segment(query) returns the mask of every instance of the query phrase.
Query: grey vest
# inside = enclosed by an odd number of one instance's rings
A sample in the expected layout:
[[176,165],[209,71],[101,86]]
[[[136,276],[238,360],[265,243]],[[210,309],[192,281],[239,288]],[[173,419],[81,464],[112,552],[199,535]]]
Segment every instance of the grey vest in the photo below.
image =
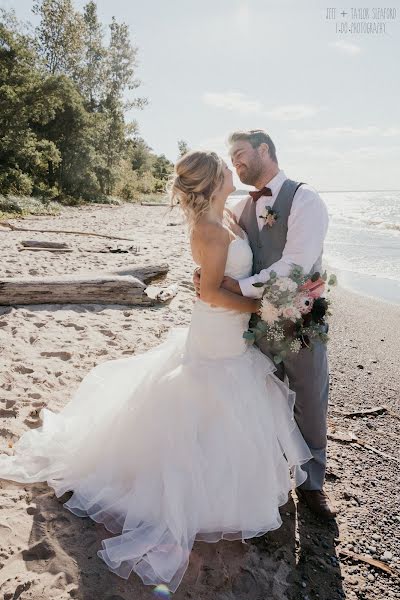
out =
[[[272,226],[264,225],[260,232],[257,221],[256,208],[256,204],[250,196],[239,219],[239,224],[247,233],[253,254],[253,273],[258,273],[262,270],[267,268],[281,259],[286,242],[288,227],[288,220],[290,213],[295,192],[302,184],[287,178],[283,183],[274,203],[273,208],[278,214],[277,220]],[[311,272],[321,271],[322,255],[321,251],[321,255],[313,266]]]

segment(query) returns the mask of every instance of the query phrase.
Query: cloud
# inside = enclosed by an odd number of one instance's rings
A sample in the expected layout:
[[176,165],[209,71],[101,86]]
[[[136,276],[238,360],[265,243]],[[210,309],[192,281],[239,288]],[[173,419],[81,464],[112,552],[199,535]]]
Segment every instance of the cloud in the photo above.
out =
[[248,29],[250,25],[250,8],[249,3],[245,0],[240,0],[236,8],[233,12],[233,17],[234,23],[239,30],[243,31]]
[[261,112],[262,108],[260,102],[249,99],[245,94],[237,92],[232,92],[218,93],[208,92],[203,95],[203,99],[206,104],[219,108],[245,113]]
[[266,111],[264,114],[271,119],[276,120],[288,121],[291,120],[298,120],[312,116],[314,116],[320,109],[311,105],[288,105],[284,106],[279,106],[274,109]]
[[317,140],[343,138],[343,137],[350,138],[374,136],[381,137],[394,137],[400,135],[400,128],[385,128],[374,126],[367,126],[362,128],[348,127],[336,127],[320,129],[312,129],[306,130],[292,129],[288,132],[295,138],[305,140]]
[[332,47],[336,49],[349,55],[356,55],[360,54],[362,50],[361,47],[353,43],[350,43],[343,40],[338,40],[338,41],[328,44]]
[[272,120],[281,121],[298,120],[315,115],[321,109],[311,105],[283,105],[271,109],[267,109],[257,100],[252,99],[243,93],[230,91],[221,93],[211,92],[204,93],[203,100],[207,105],[244,114],[257,114],[261,116],[267,117]]

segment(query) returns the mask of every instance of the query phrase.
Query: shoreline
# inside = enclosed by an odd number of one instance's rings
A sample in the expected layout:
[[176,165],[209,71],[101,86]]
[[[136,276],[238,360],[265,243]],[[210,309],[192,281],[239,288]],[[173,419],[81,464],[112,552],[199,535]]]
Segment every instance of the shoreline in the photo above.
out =
[[323,260],[324,268],[330,274],[336,274],[338,281],[338,287],[363,297],[383,302],[383,303],[395,306],[400,306],[400,281],[392,279],[383,278],[373,275],[362,274],[352,271],[334,267],[329,264],[326,260]]

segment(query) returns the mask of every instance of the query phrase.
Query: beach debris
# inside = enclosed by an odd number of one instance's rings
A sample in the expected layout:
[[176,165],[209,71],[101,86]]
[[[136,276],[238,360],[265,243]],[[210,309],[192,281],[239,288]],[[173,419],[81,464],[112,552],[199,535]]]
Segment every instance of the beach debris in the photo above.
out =
[[23,228],[16,226],[12,224],[8,221],[1,221],[0,224],[1,227],[9,228],[12,231],[32,232],[43,233],[58,233],[97,237],[109,239],[113,239],[127,241],[136,241],[131,238],[121,237],[120,236],[103,234],[93,232],[72,230],[67,230],[37,229]]
[[164,276],[168,271],[168,264],[152,265],[125,270],[116,273],[88,274],[58,276],[36,277],[0,278],[0,305],[7,306],[30,304],[71,304],[94,303],[98,304],[153,305],[158,301],[149,297],[146,291],[147,283]]
[[69,253],[74,251],[70,248],[58,248],[38,247],[23,247],[18,249],[20,251],[30,251],[37,252],[44,251],[58,253]]
[[176,296],[178,292],[178,285],[176,284],[172,284],[172,285],[168,287],[163,289],[157,294],[156,298],[159,302],[164,303],[168,302]]
[[331,429],[328,433],[328,439],[345,443],[353,444],[361,449],[365,449],[370,451],[388,460],[391,460],[399,464],[400,464],[400,459],[396,457],[390,455],[377,449],[358,437],[352,432],[340,432],[334,433]]
[[374,559],[368,556],[361,555],[348,550],[343,549],[339,549],[339,555],[349,558],[356,562],[362,562],[393,576],[398,576],[399,574],[391,567],[385,563],[379,560]]
[[138,253],[139,249],[137,246],[133,246],[133,245],[128,247],[119,245],[114,245],[116,246],[106,246],[108,252],[113,253],[128,253],[132,252],[134,253]]
[[354,417],[361,416],[359,417],[368,416],[372,416],[377,415],[384,414],[388,412],[388,410],[387,406],[383,405],[379,406],[378,406],[365,409],[361,409],[357,411],[345,412],[343,412],[339,413],[343,416],[348,417]]
[[158,265],[134,266],[126,267],[110,271],[110,274],[117,275],[129,275],[138,279],[139,279],[148,285],[151,282],[160,280],[164,278],[167,274],[169,270],[169,265],[166,263],[162,263]]
[[21,241],[21,245],[25,248],[56,249],[69,249],[68,243],[62,242],[56,242],[41,240],[25,240]]

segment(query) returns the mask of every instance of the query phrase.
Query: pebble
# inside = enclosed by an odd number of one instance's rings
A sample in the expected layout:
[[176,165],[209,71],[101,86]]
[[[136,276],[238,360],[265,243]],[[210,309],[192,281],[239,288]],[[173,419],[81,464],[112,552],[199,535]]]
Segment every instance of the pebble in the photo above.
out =
[[381,539],[381,536],[377,534],[372,534],[372,536],[371,536],[373,540],[378,541],[382,540]]
[[392,552],[388,551],[385,551],[381,557],[382,560],[390,560],[394,557],[393,556]]

